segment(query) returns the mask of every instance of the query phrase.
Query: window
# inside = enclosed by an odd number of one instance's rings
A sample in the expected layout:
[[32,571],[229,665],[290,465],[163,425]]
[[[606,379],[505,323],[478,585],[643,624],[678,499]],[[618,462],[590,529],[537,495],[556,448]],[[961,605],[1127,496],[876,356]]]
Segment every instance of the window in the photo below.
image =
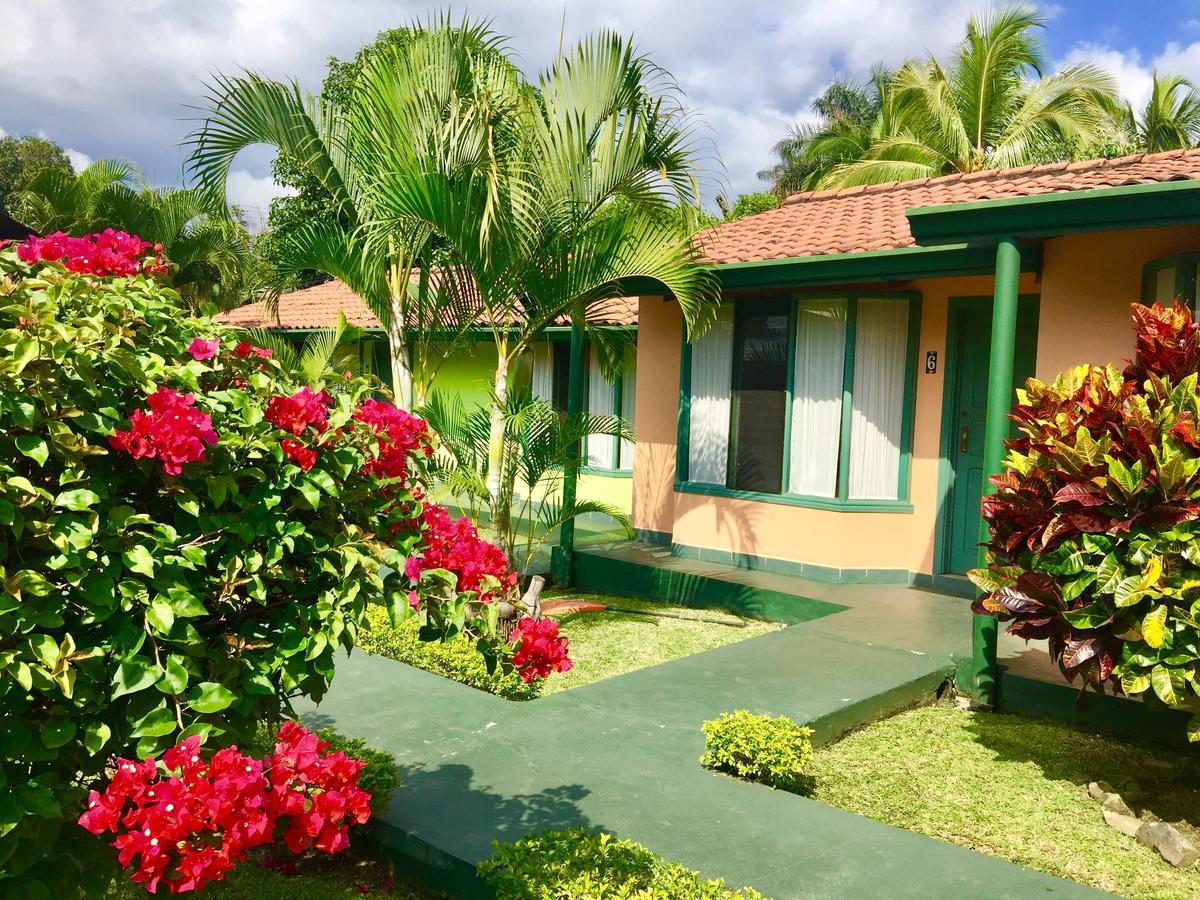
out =
[[[587,411],[594,416],[619,416],[624,420],[628,428],[632,429],[634,416],[636,349],[633,345],[623,349],[624,356],[621,369],[614,384],[608,381],[594,352],[588,352],[587,395]],[[593,434],[588,437],[586,449],[587,465],[594,468],[617,470],[631,470],[633,461],[633,444],[610,434]]]
[[1169,305],[1178,297],[1189,306],[1195,308],[1198,283],[1200,279],[1200,253],[1187,253],[1152,261],[1143,268],[1142,302],[1148,304],[1156,302]]
[[906,494],[909,416],[914,373],[917,301],[910,296],[852,295],[828,298],[751,298],[722,309],[716,325],[689,348],[687,402],[687,457],[680,476],[688,483],[810,500],[816,505],[902,501]]
[[531,390],[533,396],[548,402],[557,410],[566,411],[570,364],[570,344],[565,341],[542,341],[534,344],[530,351],[532,359]]

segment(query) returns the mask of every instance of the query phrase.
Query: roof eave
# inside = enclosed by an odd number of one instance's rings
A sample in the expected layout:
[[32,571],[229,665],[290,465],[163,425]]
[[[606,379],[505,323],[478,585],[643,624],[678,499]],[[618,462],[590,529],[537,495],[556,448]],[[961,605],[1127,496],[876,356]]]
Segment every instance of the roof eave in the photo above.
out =
[[[782,288],[887,281],[910,281],[918,278],[986,274],[994,272],[995,251],[992,246],[960,242],[930,247],[909,247],[851,253],[826,254],[757,261],[726,263],[715,266],[723,287],[728,290]],[[1022,271],[1033,272],[1040,271],[1041,257],[1036,246],[1022,249]]]
[[906,211],[912,233],[919,244],[928,247],[952,243],[990,241],[1000,237],[1040,238],[1075,233],[1167,226],[1200,222],[1200,180],[1188,180],[1141,184],[912,208]]

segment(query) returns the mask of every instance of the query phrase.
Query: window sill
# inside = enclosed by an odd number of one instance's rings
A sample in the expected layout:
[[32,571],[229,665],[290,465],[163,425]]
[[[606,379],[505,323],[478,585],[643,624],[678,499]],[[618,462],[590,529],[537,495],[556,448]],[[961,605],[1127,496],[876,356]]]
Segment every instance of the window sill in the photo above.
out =
[[912,502],[900,500],[852,500],[846,501],[789,494],[776,494],[732,489],[716,485],[676,481],[674,487],[676,492],[746,500],[840,512],[901,513],[912,513],[914,509]]
[[602,467],[588,466],[584,466],[580,468],[580,473],[586,475],[590,475],[621,478],[632,478],[633,473],[631,469],[614,469]]

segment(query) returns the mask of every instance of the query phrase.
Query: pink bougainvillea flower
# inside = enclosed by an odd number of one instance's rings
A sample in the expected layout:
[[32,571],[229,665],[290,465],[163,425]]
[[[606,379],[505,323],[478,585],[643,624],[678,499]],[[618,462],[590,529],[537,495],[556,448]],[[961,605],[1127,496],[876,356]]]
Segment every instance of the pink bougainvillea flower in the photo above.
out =
[[316,463],[318,456],[317,451],[293,439],[285,439],[280,441],[280,445],[288,459],[295,463],[305,472],[309,471]]
[[500,548],[480,537],[477,530],[465,516],[454,521],[445,508],[435,503],[427,503],[422,510],[420,526],[426,545],[422,555],[409,557],[405,565],[405,574],[414,582],[419,580],[421,572],[427,569],[445,569],[457,575],[457,591],[476,591],[483,603],[493,600],[493,593],[482,588],[482,579],[489,576],[500,583],[502,590],[511,589],[517,583],[517,574],[510,570],[506,556]]
[[270,358],[273,352],[269,349],[255,346],[245,341],[240,341],[236,346],[234,352],[237,357],[241,358],[245,358],[251,355],[262,358]]
[[319,432],[324,430],[327,424],[328,408],[332,400],[326,391],[314,392],[309,386],[288,397],[277,396],[270,399],[263,416],[270,423],[283,430],[299,435],[310,425],[316,428]]
[[555,620],[546,618],[536,620],[526,617],[519,622],[512,639],[518,644],[511,660],[523,681],[528,684],[536,678],[546,678],[553,672],[566,672],[574,667],[568,655],[568,639],[558,635],[558,624]]
[[205,460],[205,447],[217,443],[218,436],[212,425],[211,417],[195,408],[195,394],[182,393],[163,386],[147,397],[148,410],[135,410],[130,416],[130,429],[117,430],[107,439],[113,449],[130,454],[136,459],[158,459],[165,474],[180,475],[185,463]]
[[205,361],[216,356],[220,343],[219,339],[215,338],[208,340],[198,337],[191,342],[187,350],[196,361]]
[[404,411],[385,401],[370,399],[361,404],[354,414],[354,418],[371,426],[377,437],[377,456],[366,464],[365,471],[386,479],[404,479],[407,475],[408,460],[411,455],[418,452],[428,457],[433,452],[427,423],[421,418]]
[[41,237],[31,236],[17,248],[18,258],[30,265],[40,262],[60,262],[69,272],[99,276],[130,276],[140,274],[162,275],[167,273],[167,262],[162,255],[162,244],[152,245],[136,236],[109,228],[102,232],[73,237],[60,231]]
[[419,608],[420,604],[419,596],[416,591],[408,591],[407,596],[408,602],[410,607],[415,610]]
[[228,747],[207,758],[195,736],[164,752],[161,772],[154,758],[138,762],[121,759],[105,791],[92,791],[78,823],[92,834],[112,833],[119,864],[132,870],[130,878],[153,893],[164,884],[172,894],[200,890],[209,882],[222,880],[253,848],[272,843],[281,830],[287,847],[296,854],[312,849],[333,854],[349,846],[348,826],[368,821],[370,794],[357,786],[363,763],[340,752],[330,754],[328,745],[292,721],[280,728],[273,753],[259,760]]

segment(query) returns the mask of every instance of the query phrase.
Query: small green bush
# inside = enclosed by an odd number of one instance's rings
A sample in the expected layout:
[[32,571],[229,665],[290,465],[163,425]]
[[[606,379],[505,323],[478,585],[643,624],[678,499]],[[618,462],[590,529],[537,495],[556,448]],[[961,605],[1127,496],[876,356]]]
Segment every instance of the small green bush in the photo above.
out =
[[[421,623],[419,617],[414,617],[394,626],[383,608],[372,607],[367,610],[364,626],[359,633],[357,643],[360,649],[391,658],[510,700],[533,700],[542,692],[540,679],[526,685],[515,671],[504,672],[498,667],[489,674],[485,659],[476,649],[474,640],[462,635],[447,641],[422,641],[419,636]],[[499,653],[506,649],[500,646]]]
[[762,895],[750,887],[737,890],[727,888],[722,880],[702,880],[699,874],[678,863],[668,861],[639,844],[604,833],[594,833],[584,829],[545,832],[510,843],[493,842],[494,854],[478,866],[479,875],[495,892],[497,900],[558,900],[563,897],[578,900],[684,900],[762,900]]
[[706,740],[706,753],[701,758],[701,765],[731,773],[743,778],[792,792],[802,792],[809,786],[805,771],[812,756],[811,729],[797,724],[786,717],[771,718],[742,710],[723,715],[702,725]]

